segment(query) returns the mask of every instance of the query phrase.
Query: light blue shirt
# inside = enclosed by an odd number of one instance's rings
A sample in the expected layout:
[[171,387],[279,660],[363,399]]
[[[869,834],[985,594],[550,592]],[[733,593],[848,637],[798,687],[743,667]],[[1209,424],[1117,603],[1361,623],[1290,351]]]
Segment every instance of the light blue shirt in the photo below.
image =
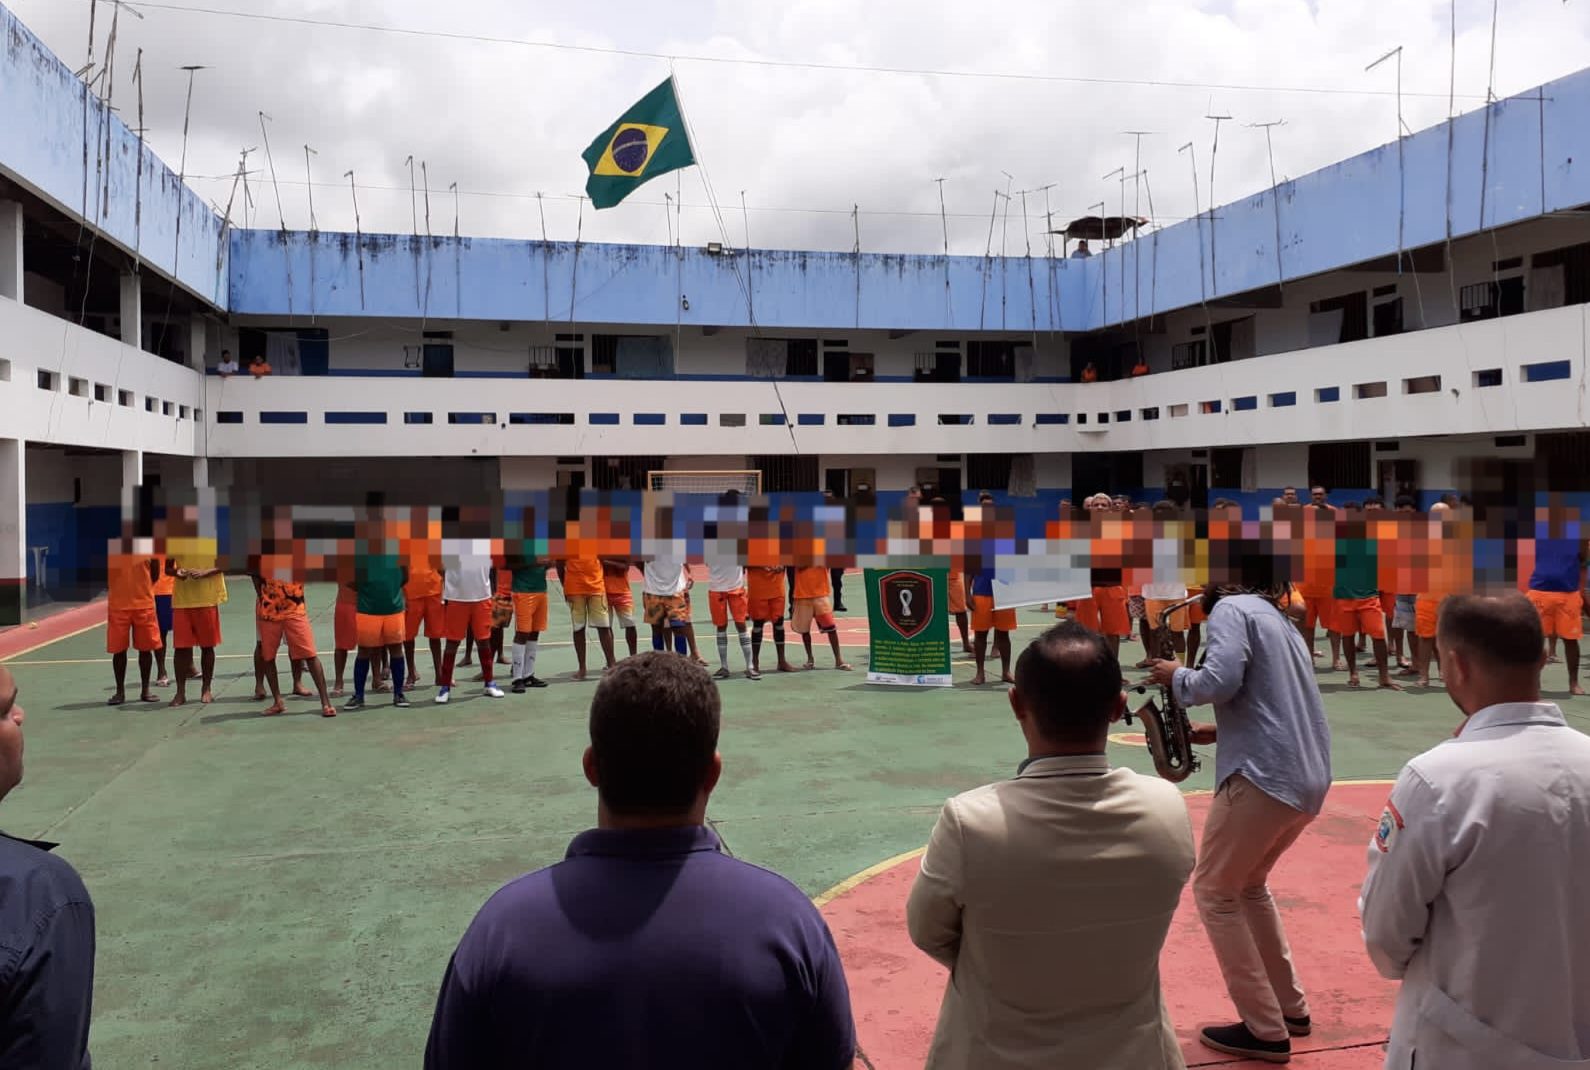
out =
[[1330,733],[1308,649],[1294,625],[1272,604],[1255,594],[1223,597],[1208,616],[1204,665],[1201,669],[1178,668],[1173,683],[1175,696],[1186,707],[1213,703],[1218,731],[1216,758],[1216,787],[1235,774],[1243,775],[1264,793],[1300,811],[1318,815],[1331,782]]

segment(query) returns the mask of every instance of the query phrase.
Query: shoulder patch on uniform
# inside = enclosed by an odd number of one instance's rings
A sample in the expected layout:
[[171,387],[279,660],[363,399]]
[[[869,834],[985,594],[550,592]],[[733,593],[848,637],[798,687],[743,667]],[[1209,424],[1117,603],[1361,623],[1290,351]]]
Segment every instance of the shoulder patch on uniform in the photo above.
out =
[[1389,852],[1395,840],[1397,834],[1404,826],[1404,822],[1400,813],[1392,802],[1388,801],[1379,822],[1375,836],[1375,844],[1382,853]]

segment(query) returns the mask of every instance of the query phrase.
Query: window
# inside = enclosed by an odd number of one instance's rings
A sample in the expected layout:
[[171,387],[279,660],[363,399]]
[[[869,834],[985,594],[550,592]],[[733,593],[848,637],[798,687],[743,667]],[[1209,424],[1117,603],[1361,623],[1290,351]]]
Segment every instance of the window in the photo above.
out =
[[387,416],[386,412],[362,411],[326,411],[324,415],[324,423],[331,425],[381,425],[387,423]]
[[871,426],[876,424],[876,414],[837,414],[836,423],[842,426]]
[[1476,388],[1493,387],[1498,387],[1502,385],[1503,377],[1502,369],[1492,369],[1480,370],[1473,372],[1473,383]]
[[915,426],[917,416],[913,413],[893,413],[888,415],[888,427],[910,427]]
[[628,335],[596,334],[592,337],[591,373],[595,375],[608,375],[630,379],[651,379],[672,378],[674,373],[672,341],[669,337],[660,335]]
[[747,374],[754,377],[815,377],[818,373],[818,343],[816,339],[763,338],[752,337],[746,339],[746,356]]
[[1571,375],[1571,362],[1567,360],[1561,360],[1522,365],[1521,369],[1523,381],[1528,383],[1568,379]]
[[300,411],[261,411],[258,415],[260,424],[269,425],[298,425],[307,424],[307,413]]
[[1517,314],[1524,311],[1524,281],[1521,275],[1509,278],[1466,285],[1460,289],[1460,322],[1469,322]]
[[1169,414],[1171,418],[1180,418],[1189,415],[1189,405],[1185,403],[1173,404],[1169,407]]
[[1329,403],[1338,402],[1340,397],[1340,387],[1331,387],[1317,388],[1315,392],[1317,403]]
[[1199,403],[1199,412],[1202,414],[1219,414],[1222,410],[1222,404],[1220,400],[1214,400],[1204,401]]
[[87,382],[83,378],[71,377],[68,380],[68,391],[71,396],[78,397],[87,397]]
[[1258,399],[1256,395],[1250,395],[1232,399],[1232,407],[1234,411],[1252,411],[1258,409]]
[[1371,486],[1371,448],[1369,442],[1333,442],[1310,444],[1308,460],[1308,479],[1311,486],[1318,485],[1331,492],[1340,489],[1365,489]]
[[973,340],[966,343],[966,373],[969,378],[988,378],[1014,380],[1015,354],[1016,343],[1008,341],[981,341]]
[[969,425],[973,423],[973,416],[970,414],[938,414],[938,423],[941,425]]
[[816,376],[818,372],[818,344],[816,339],[791,339],[786,341],[786,351],[785,372],[786,376]]
[[216,422],[219,424],[243,424],[243,413],[240,411],[218,411],[216,414]]
[[[575,421],[573,412],[520,412],[509,414],[509,425],[572,425]],[[579,463],[584,464],[582,459]]]
[[1365,292],[1359,291],[1311,303],[1309,325],[1309,345],[1326,345],[1357,341],[1367,338],[1369,326],[1367,296]]
[[914,379],[918,382],[958,382],[960,378],[960,355],[958,345],[954,349],[914,353]]
[[800,426],[824,426],[826,419],[826,414],[820,413],[800,413],[797,417],[797,424]]
[[592,412],[587,415],[588,424],[594,426],[617,426],[620,422],[620,414],[615,412],[611,413]]
[[966,458],[966,482],[968,487],[981,491],[1008,491],[1013,461],[1012,455],[1003,453],[993,454],[968,454]]
[[1404,332],[1402,298],[1398,298],[1375,305],[1373,311],[1373,331],[1375,338],[1399,334]]
[[427,332],[424,336],[421,357],[421,374],[425,377],[454,377],[454,350],[451,332]]
[[1403,385],[1403,394],[1421,394],[1436,393],[1441,390],[1441,377],[1437,375],[1404,378]]
[[1383,398],[1387,396],[1387,384],[1383,381],[1378,382],[1362,383],[1354,386],[1354,397],[1361,400],[1368,399]]
[[94,400],[101,402],[108,402],[110,398],[110,394],[111,388],[107,384],[97,383],[94,386]]
[[1069,414],[1065,413],[1038,413],[1035,418],[1035,423],[1039,425],[1065,425],[1069,423]]
[[9,382],[11,379],[11,360],[0,357],[0,382]]
[[632,424],[638,426],[666,426],[666,413],[645,413],[637,412],[632,414]]
[[1206,363],[1207,342],[1203,339],[1199,339],[1192,341],[1173,345],[1171,366],[1173,370],[1202,366]]
[[1158,420],[1160,417],[1160,411],[1158,406],[1146,407],[1141,410],[1141,418],[1146,421],[1151,420]]
[[782,455],[756,456],[749,458],[749,466],[762,472],[763,493],[811,492],[819,489],[819,458],[816,454]]
[[1003,426],[1019,426],[1022,422],[1022,416],[1018,413],[994,413],[988,415],[987,420],[988,425]]
[[784,413],[765,413],[760,415],[759,422],[761,426],[782,426],[786,424],[786,418]]
[[404,413],[404,423],[407,425],[420,425],[431,424],[433,421],[433,414],[429,412],[425,412],[409,411]]
[[707,414],[703,413],[683,413],[680,417],[680,424],[683,426],[705,426],[708,422]]
[[735,413],[719,413],[719,427],[746,427],[746,418],[745,414]]
[[1295,391],[1289,391],[1274,393],[1269,395],[1269,403],[1272,408],[1296,406],[1296,402],[1297,396]]
[[118,393],[118,404],[122,407],[132,408],[134,404],[134,395],[132,391],[128,390],[120,390]]
[[448,423],[452,425],[485,425],[497,423],[496,413],[484,412],[449,412],[448,417]]
[[1119,410],[1114,413],[1114,422],[1118,423],[1129,422],[1132,418],[1132,414],[1131,410]]

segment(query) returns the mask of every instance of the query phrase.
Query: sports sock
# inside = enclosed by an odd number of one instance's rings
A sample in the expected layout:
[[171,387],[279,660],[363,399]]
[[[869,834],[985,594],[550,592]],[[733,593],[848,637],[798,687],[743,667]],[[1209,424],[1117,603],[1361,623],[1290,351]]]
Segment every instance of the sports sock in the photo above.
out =
[[533,677],[538,653],[538,640],[529,640],[522,644],[522,679],[528,679]]
[[524,678],[523,665],[525,643],[516,642],[512,644],[511,659],[512,680],[516,682]]
[[453,685],[453,677],[457,651],[454,647],[449,646],[444,652],[441,665],[440,679],[438,682],[440,687],[449,688]]
[[477,643],[483,678],[483,686],[491,686],[493,682],[493,667],[495,656],[489,641],[482,641]]
[[716,634],[717,649],[721,667],[727,672],[728,667],[728,638],[726,628],[720,628]]
[[762,643],[764,627],[764,623],[760,621],[753,622],[750,638],[753,659],[758,659]]
[[772,629],[773,631],[773,639],[779,655],[782,660],[786,638],[784,619],[783,621],[782,617],[773,621]]
[[664,633],[660,630],[654,630],[652,634],[652,647],[654,651],[666,651],[667,645]]
[[355,659],[354,672],[354,688],[353,699],[363,701],[366,685],[370,670],[370,661],[366,658],[360,657]]
[[406,661],[402,656],[391,659],[390,668],[394,699],[401,698],[403,694],[403,689],[406,667]]
[[738,635],[745,666],[749,670],[753,664],[753,657],[749,632],[746,630],[739,630]]
[[676,653],[681,656],[688,656],[688,642],[683,628],[674,628],[674,648]]

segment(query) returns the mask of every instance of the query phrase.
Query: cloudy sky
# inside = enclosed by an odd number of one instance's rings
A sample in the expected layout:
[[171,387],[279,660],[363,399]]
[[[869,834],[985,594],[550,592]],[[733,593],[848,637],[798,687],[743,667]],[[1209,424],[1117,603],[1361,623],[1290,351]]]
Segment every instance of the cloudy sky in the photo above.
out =
[[[586,144],[673,69],[730,242],[769,246],[850,249],[857,235],[865,251],[938,251],[940,177],[954,252],[1042,251],[1045,205],[1058,221],[1122,202],[1118,167],[1133,172],[1137,129],[1147,182],[1125,183],[1126,208],[1168,223],[1192,213],[1194,189],[1186,142],[1195,143],[1200,203],[1208,207],[1214,114],[1224,114],[1213,186],[1221,203],[1270,185],[1263,130],[1246,125],[1284,120],[1273,132],[1276,175],[1295,176],[1392,139],[1396,127],[1395,60],[1365,74],[1378,55],[1403,46],[1404,119],[1416,131],[1446,117],[1451,0],[981,0],[682,0],[528,4],[515,0],[134,0],[141,19],[123,11],[116,31],[114,104],[135,122],[134,55],[142,47],[148,139],[174,169],[181,155],[186,64],[202,64],[193,98],[187,169],[195,189],[224,205],[241,150],[249,147],[249,222],[279,224],[257,113],[269,114],[268,132],[286,225],[303,229],[309,221],[304,144],[313,145],[314,212],[323,230],[354,225],[346,171],[355,171],[363,229],[408,232],[414,223],[407,157],[427,161],[433,231],[453,230],[455,182],[463,234],[533,237],[572,239],[667,242],[673,230],[663,194],[682,195],[683,241],[722,240],[699,168],[657,179],[614,210],[580,212]],[[1519,92],[1590,63],[1590,0],[1499,0],[1493,82],[1498,97]],[[1456,0],[1458,110],[1479,106],[1490,83],[1492,1]],[[90,0],[2,0],[75,69],[88,59]],[[104,58],[112,6],[99,0],[94,56]]]

